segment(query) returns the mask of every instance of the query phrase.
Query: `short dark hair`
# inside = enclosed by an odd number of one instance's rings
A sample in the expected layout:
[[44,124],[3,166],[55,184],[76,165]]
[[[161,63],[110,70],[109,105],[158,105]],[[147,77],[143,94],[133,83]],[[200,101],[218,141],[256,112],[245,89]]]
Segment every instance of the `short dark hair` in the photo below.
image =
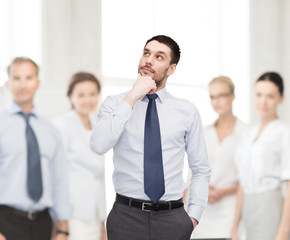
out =
[[74,89],[76,84],[81,82],[90,81],[96,84],[96,85],[100,94],[101,90],[101,86],[100,82],[97,77],[93,74],[88,72],[76,72],[71,78],[69,82],[67,93],[67,96],[70,97]]
[[39,66],[31,59],[27,57],[18,57],[14,58],[8,66],[7,69],[8,77],[10,73],[10,71],[13,65],[18,64],[25,63],[29,63],[33,64],[36,69],[37,77],[39,73]]
[[155,40],[168,46],[171,50],[171,60],[170,64],[175,64],[177,65],[180,59],[180,49],[178,44],[171,38],[167,36],[163,35],[158,35],[151,38],[146,42],[145,47],[150,42]]
[[283,80],[281,76],[276,72],[266,72],[264,73],[258,78],[256,82],[263,81],[269,81],[273,83],[278,87],[280,95],[283,96],[284,88]]

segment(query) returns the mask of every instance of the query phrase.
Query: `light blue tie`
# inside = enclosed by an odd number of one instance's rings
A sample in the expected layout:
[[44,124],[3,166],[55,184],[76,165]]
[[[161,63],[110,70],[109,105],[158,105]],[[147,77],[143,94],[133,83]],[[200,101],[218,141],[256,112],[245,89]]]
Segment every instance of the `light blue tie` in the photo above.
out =
[[26,114],[22,112],[21,111],[21,116],[25,119],[26,123],[26,131],[27,153],[27,190],[29,195],[32,200],[36,202],[41,198],[43,190],[42,185],[42,177],[41,168],[40,153],[38,144],[37,139],[33,130],[29,122],[29,118],[32,114]]
[[159,96],[155,93],[151,95],[147,95],[149,102],[147,108],[145,123],[144,142],[144,188],[147,195],[152,201],[156,203],[162,197],[165,192],[164,176],[162,158],[162,151],[160,131],[159,121],[158,116],[155,99]]

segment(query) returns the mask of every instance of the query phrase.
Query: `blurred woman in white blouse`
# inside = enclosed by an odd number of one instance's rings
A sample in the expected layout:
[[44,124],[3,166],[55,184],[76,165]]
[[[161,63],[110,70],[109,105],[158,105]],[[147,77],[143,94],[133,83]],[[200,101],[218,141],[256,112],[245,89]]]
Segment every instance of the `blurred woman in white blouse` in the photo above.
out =
[[[235,159],[238,170],[240,182],[240,187],[238,191],[238,196],[236,214],[233,228],[232,239],[234,240],[238,239],[236,232],[241,217],[244,221],[247,236],[247,240],[286,240],[290,239],[289,229],[290,231],[290,144],[289,127],[280,120],[277,113],[278,106],[283,100],[283,81],[280,75],[274,72],[266,72],[258,78],[255,87],[255,103],[257,112],[260,118],[260,122],[249,130],[242,138],[241,143],[237,149]],[[286,188],[284,199],[281,191],[281,187],[285,182]]]
[[208,238],[212,237],[217,238],[227,238],[231,236],[231,229],[234,218],[236,201],[236,193],[238,186],[238,180],[236,168],[234,162],[234,153],[240,140],[241,134],[245,131],[246,127],[238,118],[233,115],[232,109],[232,105],[235,98],[234,92],[235,88],[231,79],[225,76],[220,76],[213,79],[209,84],[209,93],[212,107],[218,115],[218,119],[212,124],[206,127],[204,132],[208,153],[209,162],[211,166],[212,173],[210,183],[208,200],[208,204],[204,211],[200,222],[194,231],[192,237],[195,238]]
[[80,72],[73,75],[69,84],[67,94],[72,106],[72,110],[64,116],[59,118],[54,121],[55,126],[60,130],[66,150],[66,155],[69,166],[69,187],[70,199],[73,209],[72,219],[69,220],[70,240],[102,240],[106,239],[106,234],[104,222],[106,217],[106,202],[105,193],[104,170],[104,156],[97,155],[91,151],[89,142],[92,129],[92,124],[96,119],[89,119],[98,106],[101,87],[99,80],[92,74],[85,72]]

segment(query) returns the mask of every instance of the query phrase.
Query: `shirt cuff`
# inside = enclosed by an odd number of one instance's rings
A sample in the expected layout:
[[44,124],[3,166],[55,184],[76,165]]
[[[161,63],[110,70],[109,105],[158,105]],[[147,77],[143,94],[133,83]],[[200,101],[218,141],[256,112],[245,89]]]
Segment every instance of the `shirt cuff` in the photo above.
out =
[[51,209],[51,214],[52,218],[58,221],[66,221],[70,219],[71,217],[71,207],[69,206],[64,206],[60,207]]
[[192,204],[188,206],[188,214],[189,216],[195,218],[199,223],[200,221],[200,220],[203,210],[203,208],[202,208]]

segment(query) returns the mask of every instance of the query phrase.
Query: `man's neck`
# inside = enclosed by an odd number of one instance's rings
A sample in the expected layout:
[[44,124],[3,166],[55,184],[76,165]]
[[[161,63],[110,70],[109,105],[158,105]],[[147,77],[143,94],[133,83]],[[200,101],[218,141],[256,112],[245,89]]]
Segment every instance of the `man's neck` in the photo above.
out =
[[33,108],[33,102],[25,103],[20,103],[16,102],[17,105],[21,108],[23,112],[27,114],[31,112]]

